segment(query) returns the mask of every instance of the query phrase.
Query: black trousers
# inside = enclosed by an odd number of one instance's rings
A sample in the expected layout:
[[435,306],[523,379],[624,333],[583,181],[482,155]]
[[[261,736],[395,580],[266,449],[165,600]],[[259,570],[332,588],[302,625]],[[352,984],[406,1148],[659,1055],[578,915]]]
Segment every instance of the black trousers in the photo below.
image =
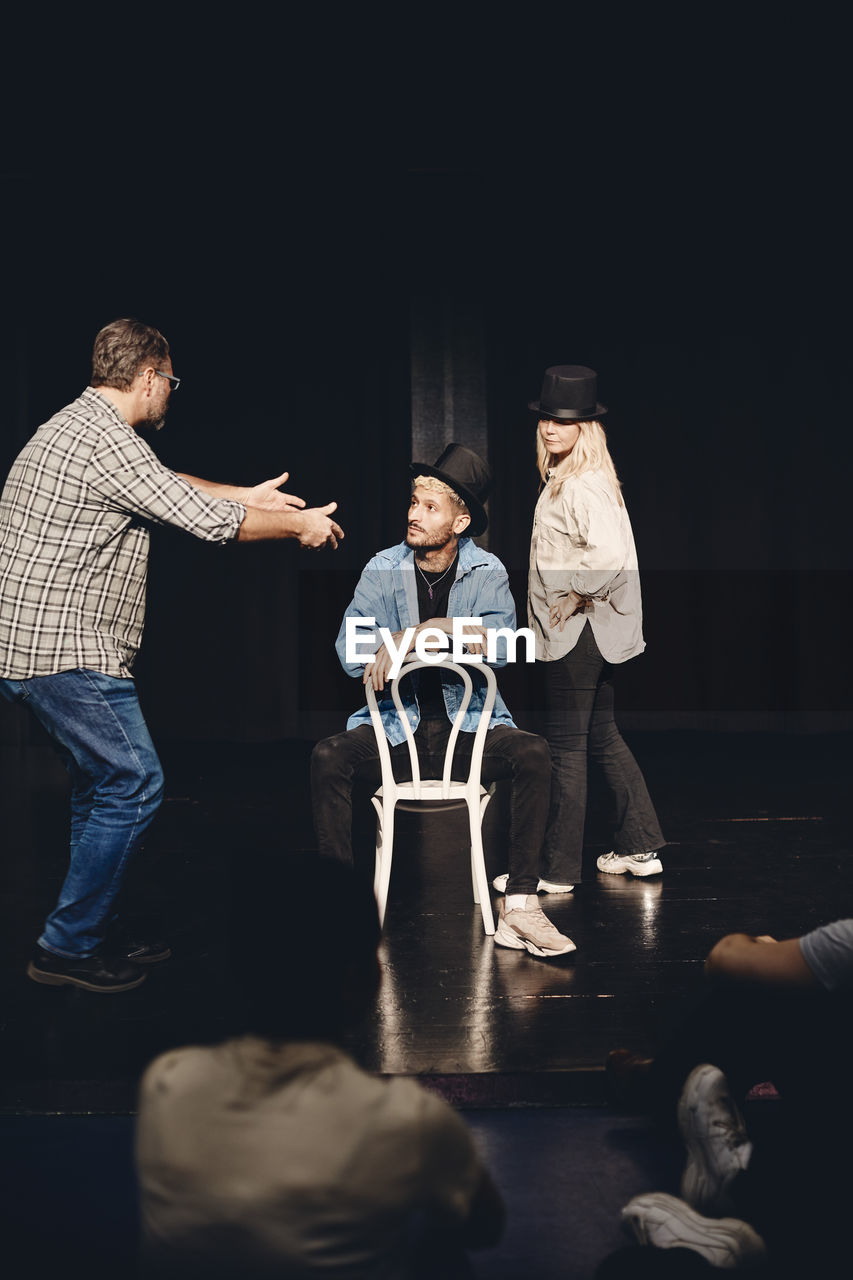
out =
[[573,649],[560,659],[540,664],[545,690],[545,736],[550,747],[552,762],[551,802],[543,856],[543,878],[561,883],[578,883],[582,877],[582,856],[587,794],[587,765],[590,758],[600,767],[614,806],[613,848],[619,854],[637,854],[659,849],[665,842],[646,784],[637,762],[622,737],[614,719],[613,667],[603,659],[588,622]]
[[[535,894],[540,876],[540,856],[548,812],[550,785],[550,754],[544,738],[506,725],[496,725],[487,732],[480,778],[485,786],[501,779],[510,779],[509,878],[507,893]],[[314,824],[319,852],[352,863],[352,794],[356,781],[379,786],[382,778],[373,727],[363,725],[316,743],[311,760],[311,783]],[[441,777],[451,723],[447,718],[422,720],[414,734],[423,777]],[[453,779],[466,778],[475,734],[460,733],[454,756]],[[390,749],[396,779],[403,782],[412,778],[406,742]]]

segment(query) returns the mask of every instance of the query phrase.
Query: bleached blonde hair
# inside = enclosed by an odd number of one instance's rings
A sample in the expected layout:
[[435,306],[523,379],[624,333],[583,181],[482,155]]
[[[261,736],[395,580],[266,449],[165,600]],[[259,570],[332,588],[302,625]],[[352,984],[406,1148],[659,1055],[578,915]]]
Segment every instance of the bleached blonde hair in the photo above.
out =
[[600,422],[596,420],[582,420],[576,422],[580,432],[576,442],[568,454],[555,466],[551,466],[551,455],[544,444],[537,422],[536,435],[536,447],[537,465],[543,484],[547,478],[550,470],[555,492],[559,492],[565,480],[589,471],[600,470],[613,488],[620,504],[624,505],[621,493],[621,484],[608,449],[605,432]]
[[436,476],[416,476],[412,483],[412,491],[418,486],[434,492],[446,493],[459,510],[459,514],[470,516],[470,510],[458,492]]

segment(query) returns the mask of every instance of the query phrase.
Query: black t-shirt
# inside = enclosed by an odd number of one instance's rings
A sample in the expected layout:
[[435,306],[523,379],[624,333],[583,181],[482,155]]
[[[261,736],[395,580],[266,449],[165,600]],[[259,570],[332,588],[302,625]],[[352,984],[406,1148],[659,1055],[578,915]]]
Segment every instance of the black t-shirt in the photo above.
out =
[[[418,599],[419,621],[423,622],[433,618],[444,618],[449,616],[448,611],[449,593],[456,576],[458,552],[448,568],[439,573],[431,573],[423,570],[415,563]],[[438,669],[424,669],[415,676],[418,680],[417,697],[422,719],[446,718],[447,714],[443,698],[440,675]]]

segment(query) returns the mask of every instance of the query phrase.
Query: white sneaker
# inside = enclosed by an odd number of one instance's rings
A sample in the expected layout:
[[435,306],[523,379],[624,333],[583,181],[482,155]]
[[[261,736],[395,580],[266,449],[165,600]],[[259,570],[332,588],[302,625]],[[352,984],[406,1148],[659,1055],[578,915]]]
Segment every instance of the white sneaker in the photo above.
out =
[[662,1249],[685,1248],[699,1254],[715,1267],[731,1269],[749,1265],[765,1257],[766,1250],[763,1240],[747,1222],[733,1218],[718,1219],[703,1217],[682,1200],[663,1192],[650,1192],[635,1197],[620,1211],[623,1221],[632,1231],[639,1243]]
[[[537,893],[564,894],[574,891],[574,884],[566,884],[548,881],[539,879],[537,889]],[[500,893],[505,893],[509,877],[508,874],[503,874],[494,878],[492,882],[493,888]]]
[[734,1177],[748,1166],[752,1150],[740,1111],[731,1096],[726,1078],[718,1068],[708,1063],[694,1068],[688,1077],[679,1099],[677,1112],[679,1128],[687,1149],[687,1161],[681,1183],[681,1196],[695,1209],[710,1215],[732,1212],[733,1206],[727,1192]]
[[536,895],[527,895],[526,908],[507,911],[505,898],[499,904],[499,919],[494,938],[495,944],[514,949],[526,949],[536,956],[549,957],[567,953],[576,950],[574,942],[558,930],[539,907]]
[[612,851],[604,855],[599,856],[596,863],[598,870],[610,874],[622,874],[629,873],[635,876],[644,877],[662,873],[663,867],[661,862],[655,851],[639,855],[619,855]]

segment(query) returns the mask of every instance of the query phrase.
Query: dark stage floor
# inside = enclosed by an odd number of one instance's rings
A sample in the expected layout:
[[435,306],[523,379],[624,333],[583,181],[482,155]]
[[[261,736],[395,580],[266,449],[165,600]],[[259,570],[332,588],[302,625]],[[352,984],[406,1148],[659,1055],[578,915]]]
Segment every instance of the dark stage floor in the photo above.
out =
[[[463,822],[458,814],[401,821],[383,944],[384,986],[374,1014],[351,1045],[363,1064],[383,1073],[417,1075],[462,1106],[598,1104],[603,1101],[603,1057],[617,1044],[644,1050],[701,986],[701,959],[718,935],[733,929],[789,936],[852,912],[853,860],[845,808],[853,749],[851,737],[657,734],[630,735],[669,837],[664,875],[645,881],[597,874],[594,857],[606,848],[606,814],[592,795],[585,881],[572,897],[546,899],[548,914],[577,942],[577,953],[548,961],[494,947],[471,896]],[[24,974],[29,952],[63,875],[66,809],[64,772],[47,747],[2,747],[2,1025],[0,1029],[0,1113],[126,1113],[133,1110],[138,1073],[156,1053],[181,1043],[210,1041],[229,1033],[232,1014],[224,937],[231,903],[277,892],[282,850],[312,847],[307,775],[310,743],[290,742],[270,745],[160,745],[167,774],[167,799],[129,884],[128,911],[158,923],[173,945],[174,956],[135,991],[108,997],[35,985]],[[490,875],[503,871],[504,810],[498,796],[489,811],[486,844]],[[282,896],[282,948],[287,948],[287,913],[305,908],[316,912],[319,947],[335,947],[323,931],[322,901],[302,906]],[[362,808],[361,848],[371,854],[372,810]],[[293,955],[294,982],[306,957]]]

